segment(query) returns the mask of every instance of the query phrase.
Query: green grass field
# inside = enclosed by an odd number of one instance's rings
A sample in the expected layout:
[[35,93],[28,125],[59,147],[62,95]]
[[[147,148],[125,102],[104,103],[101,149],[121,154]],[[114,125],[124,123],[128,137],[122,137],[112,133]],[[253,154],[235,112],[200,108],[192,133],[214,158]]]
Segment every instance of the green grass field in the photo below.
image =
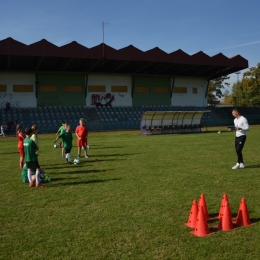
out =
[[[116,259],[120,260],[129,259],[138,260],[165,259],[260,259],[260,242],[260,206],[259,193],[260,187],[259,126],[251,126],[243,152],[247,169],[231,170],[236,161],[234,146],[235,133],[226,131],[224,127],[210,129],[205,133],[150,136],[141,136],[139,131],[96,133],[89,133],[90,159],[82,158],[79,165],[67,165],[61,157],[61,149],[52,148],[55,134],[39,135],[40,152],[39,157],[40,166],[50,175],[52,180],[45,189],[29,188],[27,184],[22,183],[19,168],[19,157],[16,137],[0,138],[1,177],[0,190],[1,194],[0,211],[1,228],[0,233],[0,259]],[[190,234],[191,229],[183,225],[188,219],[193,199],[198,201],[201,193],[205,194],[209,215],[218,215],[223,194],[227,193],[232,213],[235,219],[241,198],[245,197],[251,220],[257,224],[247,227],[242,227],[228,232],[218,231],[213,235],[200,238]],[[208,222],[211,228],[219,223],[217,219]],[[76,144],[71,153],[73,160],[77,155]],[[216,134],[219,129],[222,134]],[[74,145],[76,139],[74,134]]]

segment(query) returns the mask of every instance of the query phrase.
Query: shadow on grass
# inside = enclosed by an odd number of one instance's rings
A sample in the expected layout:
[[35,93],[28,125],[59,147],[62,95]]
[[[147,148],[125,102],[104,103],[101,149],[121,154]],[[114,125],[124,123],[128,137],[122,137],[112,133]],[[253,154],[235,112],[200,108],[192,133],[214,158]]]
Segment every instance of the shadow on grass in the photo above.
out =
[[95,173],[99,173],[108,171],[112,171],[115,169],[104,169],[102,170],[85,170],[79,171],[79,170],[72,172],[68,173],[71,174],[84,174]]
[[79,177],[75,177],[69,178],[71,177],[61,178],[55,178],[51,177],[51,182],[62,181],[62,180],[75,179],[79,179]]
[[[79,165],[83,164],[94,163],[102,162],[113,161],[118,161],[127,160],[122,158],[108,159],[103,159],[105,160],[99,159],[99,156],[98,156],[90,160],[89,158],[88,161],[81,162]],[[97,159],[98,159],[98,161],[94,160]]]
[[259,222],[260,220],[260,218],[250,218],[250,221],[253,223]]
[[[116,169],[109,169],[95,170],[91,169],[93,170],[83,170],[82,168],[82,170],[78,168],[77,167],[74,171],[66,172],[68,171],[63,171],[55,173],[54,172],[54,176],[57,175],[62,175],[67,174],[69,177],[69,175],[80,174],[87,174],[96,173],[100,173],[108,171],[113,171]],[[65,179],[67,179],[66,177]]]
[[56,166],[47,166],[47,165],[42,167],[45,171],[46,169],[50,170],[53,170],[66,168],[70,169],[68,168],[75,167],[83,167],[83,165],[81,166],[80,165],[74,166],[74,164],[69,164],[63,163],[65,164],[61,164]]
[[99,180],[93,180],[85,181],[73,182],[63,183],[52,185],[52,187],[59,186],[63,186],[78,185],[93,184],[97,183],[101,183],[111,181],[117,181],[122,179],[115,178],[115,179]]
[[6,152],[0,153],[1,154],[5,155],[6,154],[19,154],[18,150],[17,152]]
[[106,146],[101,148],[102,149],[107,149],[120,148],[126,148],[123,146]]
[[[218,217],[219,213],[211,213],[213,214],[209,214],[210,220],[209,218],[210,222],[212,219],[212,221],[219,220]],[[232,218],[235,218],[237,215],[237,213],[233,213],[232,215],[231,213]]]
[[90,145],[90,149],[88,150],[95,149],[106,149],[121,148],[125,148],[125,146],[111,146],[97,145]]
[[125,153],[126,154],[120,153],[116,154],[100,154],[97,156],[103,157],[118,156],[124,156],[133,155],[137,155],[138,153],[127,154]]
[[247,168],[260,168],[260,164],[256,164],[258,165],[251,165],[245,167]]

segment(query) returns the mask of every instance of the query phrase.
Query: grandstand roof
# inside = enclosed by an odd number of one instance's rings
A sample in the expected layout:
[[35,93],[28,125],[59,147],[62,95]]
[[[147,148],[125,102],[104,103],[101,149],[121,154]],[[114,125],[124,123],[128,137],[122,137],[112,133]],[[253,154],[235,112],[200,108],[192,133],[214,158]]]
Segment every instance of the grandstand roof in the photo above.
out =
[[220,53],[213,56],[209,56],[201,51],[192,55],[186,53],[180,49],[170,53],[167,53],[157,47],[147,51],[143,51],[131,45],[117,50],[107,45],[102,43],[92,48],[88,48],[74,41],[68,44],[59,47],[51,43],[44,39],[29,45],[24,44],[11,38],[8,38],[0,41],[0,71],[5,72],[43,72],[66,73],[99,73],[141,75],[176,76],[181,76],[204,77],[208,79],[212,79],[242,70],[248,68],[248,61],[239,55],[229,58]]

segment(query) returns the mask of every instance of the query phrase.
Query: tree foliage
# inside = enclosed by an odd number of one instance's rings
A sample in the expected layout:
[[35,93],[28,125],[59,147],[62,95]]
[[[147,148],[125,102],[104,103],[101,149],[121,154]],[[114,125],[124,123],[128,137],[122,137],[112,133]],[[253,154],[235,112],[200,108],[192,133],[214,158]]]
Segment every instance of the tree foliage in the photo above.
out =
[[225,90],[223,95],[223,99],[222,99],[221,103],[225,105],[231,105],[232,103],[232,96],[228,90]]
[[232,104],[235,106],[255,106],[260,107],[260,63],[255,67],[251,67],[248,71],[243,74],[243,77],[241,81],[234,84],[232,88]]
[[223,92],[225,88],[226,87],[230,85],[226,80],[227,80],[231,77],[229,76],[222,76],[209,82],[208,91],[208,95],[207,93],[208,99],[208,103],[211,105],[215,105],[220,103],[221,98],[225,97],[224,96],[224,92]]

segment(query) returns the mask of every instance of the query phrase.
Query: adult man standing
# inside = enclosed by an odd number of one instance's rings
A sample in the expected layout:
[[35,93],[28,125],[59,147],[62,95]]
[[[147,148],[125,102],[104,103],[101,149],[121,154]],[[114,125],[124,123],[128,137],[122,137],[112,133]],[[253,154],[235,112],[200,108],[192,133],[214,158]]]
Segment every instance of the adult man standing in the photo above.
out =
[[232,115],[235,117],[234,122],[234,126],[236,131],[235,146],[236,151],[237,155],[237,161],[236,165],[232,167],[233,170],[241,168],[245,168],[244,162],[243,159],[242,150],[244,146],[246,139],[246,133],[245,131],[249,130],[249,126],[248,122],[246,118],[242,116],[237,108],[234,108],[232,111]]

